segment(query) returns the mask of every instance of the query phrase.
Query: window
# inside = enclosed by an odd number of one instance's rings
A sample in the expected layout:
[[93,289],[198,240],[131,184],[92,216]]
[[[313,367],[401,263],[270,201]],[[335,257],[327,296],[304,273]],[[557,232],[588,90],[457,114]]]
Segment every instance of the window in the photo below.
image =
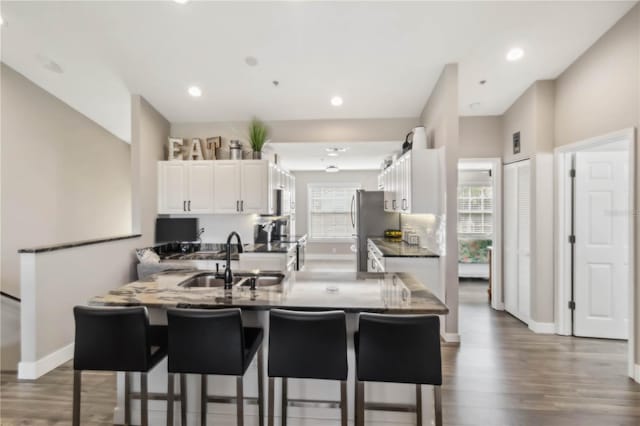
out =
[[308,184],[309,235],[310,239],[342,239],[351,238],[354,231],[351,219],[351,203],[356,190],[360,187],[358,184],[346,184],[335,183],[331,184]]
[[490,236],[492,233],[492,218],[493,200],[492,187],[483,185],[460,185],[458,189],[458,233],[470,235],[485,235]]

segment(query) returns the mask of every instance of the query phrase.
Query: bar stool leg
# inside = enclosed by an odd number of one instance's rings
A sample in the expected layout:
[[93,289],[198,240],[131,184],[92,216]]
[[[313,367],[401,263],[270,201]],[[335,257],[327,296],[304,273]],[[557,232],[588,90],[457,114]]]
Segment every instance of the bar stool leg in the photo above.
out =
[[174,373],[168,373],[167,396],[167,426],[173,426],[174,422],[174,385],[175,387]]
[[268,426],[274,426],[274,406],[275,380],[273,377],[269,377],[268,382]]
[[281,424],[282,426],[286,426],[287,424],[287,411],[288,403],[287,378],[282,378],[282,396],[281,407],[282,413]]
[[124,388],[125,386],[124,397],[124,418],[125,416],[124,422],[127,426],[131,425],[131,372],[124,372],[125,378],[124,376],[125,381]]
[[340,385],[341,401],[341,426],[348,426],[348,418],[347,395],[347,381],[341,381]]
[[207,410],[208,388],[208,377],[206,374],[202,374],[201,377],[201,426],[206,426],[207,422]]
[[140,374],[141,396],[141,426],[148,426],[148,400],[147,373],[143,372]]
[[181,410],[181,426],[187,426],[187,391],[186,378],[186,374],[180,374],[180,398],[181,404],[180,402]]
[[365,422],[365,395],[364,382],[357,381],[357,398],[357,403],[358,409],[356,414],[357,418],[356,426],[364,426]]
[[435,415],[435,426],[442,426],[442,417],[441,394],[441,387],[439,386],[435,386],[433,387],[434,397],[434,403],[435,409],[434,407]]
[[263,381],[264,371],[264,367],[263,352],[261,347],[258,350],[258,398],[259,420],[259,426],[264,426],[264,400],[263,387],[264,385]]
[[80,416],[81,394],[81,370],[74,370],[73,389],[73,418],[72,422],[73,426],[80,426]]
[[417,426],[422,426],[422,421],[423,417],[422,412],[422,391],[421,386],[420,384],[416,384],[416,410],[417,422]]
[[237,398],[237,426],[243,426],[244,422],[244,416],[243,412],[244,408],[243,380],[243,376],[239,376],[236,378]]

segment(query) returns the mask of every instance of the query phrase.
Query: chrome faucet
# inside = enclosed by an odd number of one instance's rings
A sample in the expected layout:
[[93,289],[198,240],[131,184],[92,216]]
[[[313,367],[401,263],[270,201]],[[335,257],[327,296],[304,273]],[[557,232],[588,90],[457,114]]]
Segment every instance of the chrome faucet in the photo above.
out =
[[235,236],[237,240],[238,249],[238,253],[242,253],[243,251],[240,235],[234,231],[229,234],[226,245],[226,268],[224,272],[224,289],[228,290],[232,288],[233,278],[231,267],[231,239]]

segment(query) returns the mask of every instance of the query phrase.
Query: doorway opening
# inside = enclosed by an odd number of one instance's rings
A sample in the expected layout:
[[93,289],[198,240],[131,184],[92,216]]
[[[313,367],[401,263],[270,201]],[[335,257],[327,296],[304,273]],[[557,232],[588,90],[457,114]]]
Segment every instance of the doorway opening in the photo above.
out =
[[466,284],[485,288],[488,304],[495,309],[504,310],[502,295],[502,210],[502,176],[501,161],[498,157],[484,159],[460,159],[458,163],[458,246],[459,250],[458,269],[459,278]]
[[629,352],[629,375],[633,378],[635,353],[633,339],[635,315],[634,290],[634,217],[632,213],[635,200],[635,129],[621,131],[557,148],[555,152],[557,200],[556,219],[557,226],[556,243],[556,281],[557,285],[556,324],[558,334],[586,337],[628,340]]

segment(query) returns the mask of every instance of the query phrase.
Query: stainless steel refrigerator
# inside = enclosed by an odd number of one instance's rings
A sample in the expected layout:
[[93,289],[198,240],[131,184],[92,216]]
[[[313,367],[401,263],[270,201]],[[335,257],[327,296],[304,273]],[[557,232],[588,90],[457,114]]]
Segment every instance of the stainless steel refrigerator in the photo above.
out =
[[351,221],[354,231],[353,235],[355,240],[355,245],[357,253],[357,271],[367,272],[367,238],[384,237],[384,231],[388,229],[399,229],[400,223],[400,213],[388,213],[384,211],[384,191],[373,191],[357,190],[352,199],[351,208]]

